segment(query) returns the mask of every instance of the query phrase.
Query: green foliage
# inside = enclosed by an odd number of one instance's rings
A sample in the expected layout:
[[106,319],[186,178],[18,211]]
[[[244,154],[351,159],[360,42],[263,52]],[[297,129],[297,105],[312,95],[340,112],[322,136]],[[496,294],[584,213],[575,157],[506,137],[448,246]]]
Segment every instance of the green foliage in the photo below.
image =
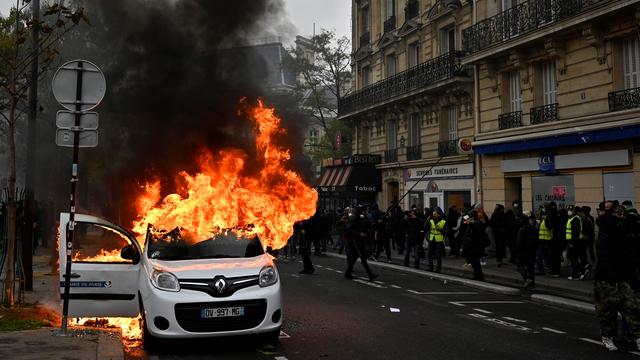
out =
[[42,320],[36,319],[10,319],[4,320],[0,319],[0,331],[14,331],[31,330],[40,328],[43,324]]

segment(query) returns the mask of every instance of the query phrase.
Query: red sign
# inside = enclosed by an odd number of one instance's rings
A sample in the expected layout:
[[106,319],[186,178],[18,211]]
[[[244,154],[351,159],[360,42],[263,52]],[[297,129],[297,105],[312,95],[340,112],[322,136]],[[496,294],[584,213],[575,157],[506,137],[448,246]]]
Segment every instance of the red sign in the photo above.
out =
[[566,197],[567,191],[567,186],[553,186],[552,189],[552,193],[554,198],[559,199],[563,199]]

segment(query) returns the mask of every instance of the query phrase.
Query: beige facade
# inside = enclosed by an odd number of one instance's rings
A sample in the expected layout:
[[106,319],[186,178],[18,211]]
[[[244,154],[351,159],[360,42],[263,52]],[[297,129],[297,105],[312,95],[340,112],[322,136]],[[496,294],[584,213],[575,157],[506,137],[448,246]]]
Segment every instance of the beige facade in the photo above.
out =
[[[509,204],[516,199],[522,201],[525,209],[532,209],[545,202],[573,203],[595,207],[604,199],[631,200],[635,202],[640,196],[638,173],[640,122],[640,49],[638,33],[640,6],[639,1],[558,1],[554,0],[520,1],[514,7],[500,8],[509,1],[477,0],[475,25],[464,30],[463,41],[468,52],[462,62],[475,68],[477,79],[478,108],[476,122],[479,130],[475,137],[474,147],[480,169],[477,180],[480,186],[479,198],[488,209],[498,203]],[[550,174],[543,174],[545,161],[553,163],[556,169]]]
[[[350,122],[355,127],[353,149],[354,154],[376,154],[382,156],[382,164],[378,165],[382,178],[382,187],[376,196],[380,208],[385,208],[415,185],[412,193],[403,200],[403,207],[437,205],[443,207],[452,204],[462,206],[464,202],[474,202],[473,155],[459,150],[457,144],[460,139],[473,140],[474,130],[472,66],[462,66],[461,31],[472,23],[472,7],[470,2],[458,2],[459,6],[449,6],[449,2],[422,0],[353,0],[353,53],[354,91],[340,101],[339,117]],[[446,167],[441,176],[431,175],[419,179],[406,176],[413,171],[423,173],[436,164],[435,170]],[[464,176],[449,175],[459,170],[464,170]]]

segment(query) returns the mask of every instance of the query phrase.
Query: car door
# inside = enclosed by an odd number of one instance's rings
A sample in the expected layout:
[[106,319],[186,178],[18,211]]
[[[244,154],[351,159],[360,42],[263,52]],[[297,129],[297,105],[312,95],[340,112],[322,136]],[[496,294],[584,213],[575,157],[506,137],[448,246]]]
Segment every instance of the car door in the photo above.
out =
[[[75,214],[75,235],[73,243],[73,262],[71,268],[69,306],[69,316],[76,317],[130,317],[138,315],[139,311],[138,288],[141,249],[135,238],[125,229],[108,221],[88,215]],[[64,284],[67,252],[65,251],[69,218],[69,213],[61,213],[60,220],[59,252],[60,268],[60,286],[61,300],[64,296]]]

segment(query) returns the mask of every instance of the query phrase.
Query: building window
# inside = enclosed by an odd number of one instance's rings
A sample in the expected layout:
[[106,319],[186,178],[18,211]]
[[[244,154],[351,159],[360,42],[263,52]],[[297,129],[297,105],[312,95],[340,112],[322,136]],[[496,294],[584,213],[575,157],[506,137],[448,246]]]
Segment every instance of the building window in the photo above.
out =
[[458,112],[456,106],[452,106],[447,109],[448,127],[448,141],[454,141],[458,140]]
[[510,72],[508,75],[509,83],[509,93],[510,107],[509,111],[512,112],[521,111],[521,101],[522,103],[520,84],[520,75],[518,70]]
[[386,18],[388,19],[394,16],[395,16],[395,0],[386,0]]
[[361,142],[361,153],[364,154],[368,154],[369,152],[369,146],[370,128],[366,127],[362,127]]
[[624,79],[625,89],[630,89],[640,87],[640,41],[635,37],[624,41],[623,46]]
[[410,146],[415,146],[420,145],[421,141],[420,133],[421,123],[420,114],[418,113],[413,113],[411,114],[410,123]]
[[392,150],[397,148],[397,120],[393,119],[389,119],[387,125],[387,148],[388,150]]
[[368,66],[364,66],[366,67],[362,67],[362,88],[371,84],[371,68]]
[[441,30],[441,54],[445,54],[451,51],[455,50],[455,29],[456,28],[452,27],[450,28]]
[[395,75],[396,73],[397,68],[396,63],[396,58],[395,54],[391,54],[386,56],[386,63],[387,77],[389,77]]
[[555,61],[550,61],[542,64],[542,74],[543,96],[544,105],[556,104],[557,100],[557,89],[556,72],[556,68]]
[[360,15],[361,33],[362,34],[369,32],[370,28],[370,14],[369,7],[367,6],[363,8],[362,7]]
[[418,41],[408,45],[408,56],[407,61],[408,68],[411,68],[418,65],[420,62],[419,55],[420,57],[420,45]]
[[319,130],[314,128],[311,128],[309,132],[309,140],[310,144],[318,144],[319,140]]

